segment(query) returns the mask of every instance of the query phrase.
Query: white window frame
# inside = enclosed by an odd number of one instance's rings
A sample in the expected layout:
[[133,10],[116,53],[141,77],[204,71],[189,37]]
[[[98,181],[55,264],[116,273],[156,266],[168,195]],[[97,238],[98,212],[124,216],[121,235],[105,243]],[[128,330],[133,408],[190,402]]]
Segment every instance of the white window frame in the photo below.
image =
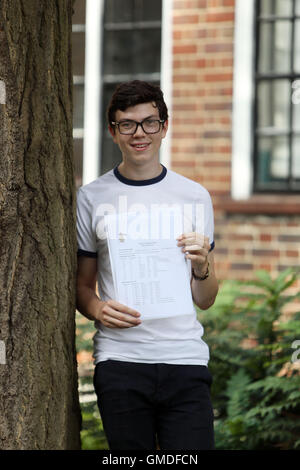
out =
[[[99,150],[101,147],[101,131],[102,127],[101,116],[102,101],[101,97],[102,81],[101,61],[103,28],[104,0],[86,0],[86,38],[85,61],[85,83],[84,106],[84,135],[83,158],[83,185],[95,180],[100,175],[100,165]],[[161,58],[161,69],[160,74],[161,86],[168,109],[171,117],[172,97],[172,20],[173,0],[163,0],[162,5],[162,35]],[[166,137],[163,141],[160,154],[161,156],[161,163],[169,168],[171,157],[171,119],[169,119],[169,129]]]
[[236,200],[247,200],[252,194],[253,189],[252,138],[253,129],[252,124],[252,118],[254,94],[254,59],[255,43],[253,34],[254,26],[255,0],[236,0],[235,17],[234,49],[233,94],[232,138],[232,166],[231,197]]

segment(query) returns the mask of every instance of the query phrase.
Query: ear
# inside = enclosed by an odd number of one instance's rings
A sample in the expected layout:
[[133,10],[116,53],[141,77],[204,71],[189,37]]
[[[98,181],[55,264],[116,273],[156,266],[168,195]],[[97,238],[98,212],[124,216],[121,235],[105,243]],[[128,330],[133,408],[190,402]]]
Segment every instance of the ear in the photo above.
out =
[[168,124],[169,124],[168,120],[166,120],[163,125],[162,132],[162,137],[163,139],[166,135],[168,130]]
[[108,124],[108,128],[110,133],[112,137],[114,142],[115,142],[116,135],[115,128],[109,125]]

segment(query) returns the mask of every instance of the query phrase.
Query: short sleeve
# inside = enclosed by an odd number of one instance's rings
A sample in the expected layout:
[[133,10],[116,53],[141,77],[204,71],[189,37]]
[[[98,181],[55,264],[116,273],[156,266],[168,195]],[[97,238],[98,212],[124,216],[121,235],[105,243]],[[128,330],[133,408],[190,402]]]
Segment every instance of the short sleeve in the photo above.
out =
[[77,193],[77,232],[78,256],[97,257],[96,237],[93,231],[92,220],[92,207],[85,194],[82,190],[80,187]]

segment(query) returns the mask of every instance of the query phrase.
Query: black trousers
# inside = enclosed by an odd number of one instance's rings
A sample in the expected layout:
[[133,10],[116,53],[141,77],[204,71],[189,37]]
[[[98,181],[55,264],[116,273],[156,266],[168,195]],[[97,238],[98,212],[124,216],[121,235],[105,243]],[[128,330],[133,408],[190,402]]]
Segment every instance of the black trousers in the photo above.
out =
[[211,374],[206,366],[192,365],[148,364],[109,360],[97,363],[94,374],[94,385],[98,400],[98,405],[107,439],[111,450],[155,450],[158,443],[160,450],[209,450],[214,448],[213,413],[210,397]]

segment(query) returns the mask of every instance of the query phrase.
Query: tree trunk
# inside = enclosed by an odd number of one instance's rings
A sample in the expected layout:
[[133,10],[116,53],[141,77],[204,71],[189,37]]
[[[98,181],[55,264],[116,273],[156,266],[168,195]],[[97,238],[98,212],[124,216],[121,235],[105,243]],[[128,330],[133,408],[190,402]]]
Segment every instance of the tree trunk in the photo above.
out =
[[0,253],[0,339],[1,345],[0,380],[0,447],[4,449],[80,449],[80,413],[77,386],[77,370],[75,346],[75,284],[76,262],[75,193],[73,169],[71,36],[72,0],[0,0]]

